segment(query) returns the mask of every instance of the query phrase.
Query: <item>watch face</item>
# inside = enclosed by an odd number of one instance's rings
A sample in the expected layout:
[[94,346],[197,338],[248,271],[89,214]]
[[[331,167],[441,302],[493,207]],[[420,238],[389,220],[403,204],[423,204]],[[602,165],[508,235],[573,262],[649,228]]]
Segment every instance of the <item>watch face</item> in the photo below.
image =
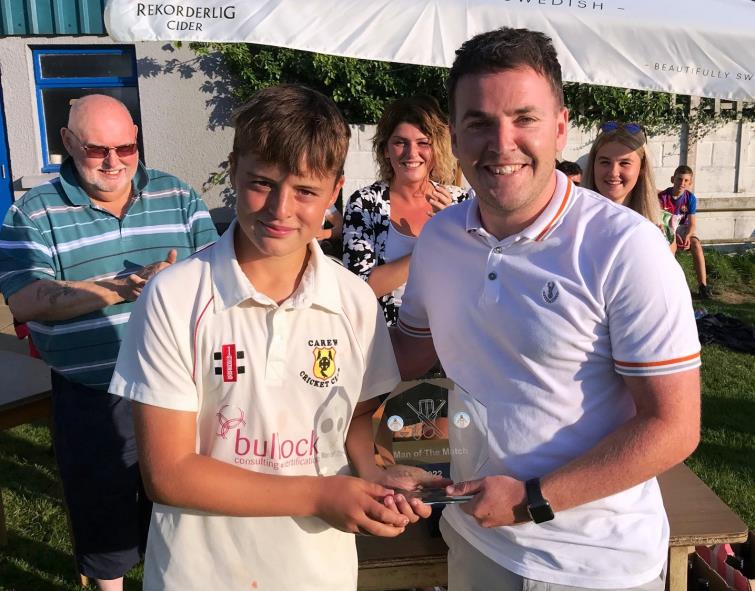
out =
[[533,521],[538,524],[552,520],[554,518],[554,514],[548,502],[547,501],[541,504],[528,506],[528,512]]

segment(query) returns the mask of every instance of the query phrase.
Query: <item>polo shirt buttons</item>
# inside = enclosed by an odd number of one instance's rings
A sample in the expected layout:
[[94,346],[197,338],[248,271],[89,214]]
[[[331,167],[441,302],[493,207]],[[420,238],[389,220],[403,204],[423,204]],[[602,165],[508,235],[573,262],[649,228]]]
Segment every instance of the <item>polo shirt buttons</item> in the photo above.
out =
[[493,249],[494,253],[499,254],[501,254],[503,249],[499,246],[498,246]]
[[493,272],[490,272],[488,275],[488,279],[491,280],[495,280],[497,277],[497,273]]

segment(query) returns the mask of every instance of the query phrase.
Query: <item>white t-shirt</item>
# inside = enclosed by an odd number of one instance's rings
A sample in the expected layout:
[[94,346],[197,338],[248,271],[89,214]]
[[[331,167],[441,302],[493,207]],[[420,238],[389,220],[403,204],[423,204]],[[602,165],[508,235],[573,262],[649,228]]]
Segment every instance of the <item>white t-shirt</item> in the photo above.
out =
[[[700,348],[688,289],[681,269],[655,226],[631,210],[574,185],[557,172],[557,189],[548,206],[529,228],[499,241],[481,227],[477,197],[439,213],[426,225],[415,248],[398,327],[412,336],[431,336],[446,374],[483,404],[488,414],[487,460],[478,472],[467,463],[475,454],[452,456],[452,478],[504,474],[523,480],[545,475],[579,456],[636,414],[634,403],[621,375],[640,376],[666,374],[700,366]],[[481,552],[516,574],[542,581],[589,588],[625,588],[643,584],[658,576],[666,559],[669,530],[657,481],[652,479],[615,495],[558,513],[552,522],[485,529],[454,505],[443,512],[450,525]]]
[[[386,238],[385,247],[384,259],[387,264],[412,253],[414,247],[417,241],[417,237],[401,233],[391,221],[389,225],[388,233]],[[406,284],[402,284],[392,291],[395,305],[400,306]]]
[[[399,378],[385,323],[372,291],[364,282],[324,256],[315,241],[310,246],[312,256],[297,291],[280,306],[252,286],[238,266],[233,245],[235,221],[217,243],[160,273],[150,281],[135,306],[109,391],[149,405],[197,413],[197,452],[246,469],[279,475],[311,475],[349,472],[343,441],[356,403],[392,390]],[[230,517],[154,504],[145,564],[144,589],[178,590],[235,589],[355,589],[357,568],[354,536],[338,531],[316,517]]]

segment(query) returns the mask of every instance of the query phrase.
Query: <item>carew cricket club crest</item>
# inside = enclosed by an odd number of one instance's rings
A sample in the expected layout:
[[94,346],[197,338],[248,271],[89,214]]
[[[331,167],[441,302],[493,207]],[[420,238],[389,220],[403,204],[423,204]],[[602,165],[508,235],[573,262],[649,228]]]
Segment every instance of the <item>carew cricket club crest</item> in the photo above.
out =
[[313,369],[313,373],[316,378],[323,380],[327,380],[334,376],[336,370],[335,357],[336,351],[334,347],[330,347],[324,348],[320,347],[316,347],[313,352],[315,359]]
[[320,387],[326,387],[335,384],[338,380],[340,369],[337,364],[337,347],[338,343],[337,339],[311,339],[306,343],[311,349],[313,359],[310,371],[301,371],[300,376],[305,382],[313,386]]

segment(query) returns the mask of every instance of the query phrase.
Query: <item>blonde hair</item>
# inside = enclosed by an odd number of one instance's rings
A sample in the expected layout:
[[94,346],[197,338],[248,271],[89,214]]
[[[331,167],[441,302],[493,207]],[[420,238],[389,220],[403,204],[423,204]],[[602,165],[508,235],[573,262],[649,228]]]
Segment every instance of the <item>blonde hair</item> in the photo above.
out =
[[644,131],[632,133],[620,126],[613,130],[600,133],[594,141],[589,154],[582,181],[582,186],[586,188],[597,192],[594,175],[594,167],[597,153],[602,146],[612,142],[617,142],[635,152],[640,157],[641,165],[640,172],[636,182],[624,204],[655,224],[659,224],[661,220],[661,211],[654,179],[651,160],[647,148],[647,141]]
[[441,111],[438,103],[433,97],[422,95],[398,98],[388,105],[377,124],[375,135],[373,139],[373,154],[379,169],[380,180],[389,184],[395,175],[389,159],[385,153],[389,139],[398,125],[402,123],[408,123],[415,126],[429,138],[433,155],[433,162],[430,174],[430,179],[441,184],[454,184],[456,163],[451,150],[450,134],[446,117]]

